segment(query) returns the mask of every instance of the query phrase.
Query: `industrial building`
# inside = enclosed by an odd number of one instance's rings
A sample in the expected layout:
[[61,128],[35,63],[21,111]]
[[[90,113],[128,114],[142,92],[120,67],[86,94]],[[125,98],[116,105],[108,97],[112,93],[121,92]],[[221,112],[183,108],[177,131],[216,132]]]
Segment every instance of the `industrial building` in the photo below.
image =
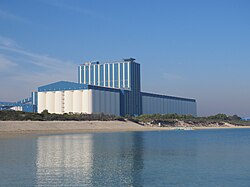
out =
[[[60,114],[67,113],[85,113],[89,114],[98,113],[110,114],[123,116],[128,115],[135,116],[143,114],[152,114],[156,113],[163,114],[170,113],[196,115],[196,100],[191,99],[141,92],[140,68],[140,64],[136,62],[132,57],[119,62],[108,63],[90,62],[85,63],[78,66],[78,83],[61,81],[39,87],[38,88],[37,92],[32,92],[32,96],[28,99],[34,112],[41,112],[46,109],[51,113],[56,113]],[[16,106],[14,103],[12,107]]]
[[42,112],[45,109],[47,109],[49,113],[56,113],[60,114],[67,113],[85,113],[89,114],[96,113],[102,113],[109,114],[120,115],[120,90],[118,89],[107,88],[83,84],[62,81],[43,86],[38,88],[38,103],[37,107],[38,113]]

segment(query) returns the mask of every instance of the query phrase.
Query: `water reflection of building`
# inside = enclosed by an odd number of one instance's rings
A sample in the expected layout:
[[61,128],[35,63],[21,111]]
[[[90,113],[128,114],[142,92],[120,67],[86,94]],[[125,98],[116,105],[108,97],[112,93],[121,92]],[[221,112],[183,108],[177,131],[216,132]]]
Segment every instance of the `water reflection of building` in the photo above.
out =
[[37,186],[51,186],[56,185],[60,186],[60,184],[64,186],[76,186],[80,184],[87,184],[85,185],[91,184],[92,173],[93,157],[92,149],[93,145],[92,140],[92,134],[82,134],[80,135],[69,135],[47,136],[42,136],[37,139]]
[[144,166],[144,144],[143,133],[139,132],[135,132],[134,135],[134,145],[132,149],[133,153],[133,170],[132,174],[131,172],[133,180],[132,181],[132,186],[134,186],[138,187],[143,186],[142,173]]
[[45,136],[38,137],[37,142],[37,159],[36,163],[37,169],[37,186],[61,186],[59,185],[68,186],[142,186],[142,173],[144,165],[143,160],[143,133],[130,132],[132,133],[102,133],[90,134]]
[[101,136],[99,134],[95,134],[93,139],[94,141],[94,145],[93,149],[94,153],[93,158],[93,165],[94,171],[92,175],[92,180],[93,186],[98,186],[98,181],[102,181],[104,186],[142,186],[142,181],[141,177],[143,169],[143,133],[131,132],[133,133],[116,133],[108,134]]

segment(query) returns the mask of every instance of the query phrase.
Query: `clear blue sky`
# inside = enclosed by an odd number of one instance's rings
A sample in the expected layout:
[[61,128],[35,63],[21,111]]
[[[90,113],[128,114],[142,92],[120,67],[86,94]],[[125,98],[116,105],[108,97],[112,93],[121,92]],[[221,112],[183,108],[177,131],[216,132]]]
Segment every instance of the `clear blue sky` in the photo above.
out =
[[150,92],[198,99],[198,115],[209,115],[218,113],[235,114],[242,116],[250,116],[250,0],[160,0],[156,1],[146,0],[129,0],[125,1],[117,0],[57,0],[0,0],[0,101],[14,101],[29,96],[31,91],[42,85],[61,80],[77,81],[77,65],[85,61],[93,60],[106,61],[115,61],[127,57],[134,57],[141,64],[142,90]]

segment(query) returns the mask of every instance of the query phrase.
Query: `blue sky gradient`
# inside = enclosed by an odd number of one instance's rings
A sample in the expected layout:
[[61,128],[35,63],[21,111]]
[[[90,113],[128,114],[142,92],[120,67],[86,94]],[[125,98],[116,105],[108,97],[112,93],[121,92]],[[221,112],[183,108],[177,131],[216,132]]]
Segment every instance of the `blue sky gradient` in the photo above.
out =
[[112,0],[103,1],[91,0],[22,0],[0,0],[0,101],[14,101],[29,96],[31,91],[42,85],[61,80],[77,81],[77,65],[86,61],[97,60],[102,62],[119,60],[128,57],[134,57],[141,65],[142,91],[178,96],[196,98],[198,103],[198,115],[204,116],[218,113],[235,114],[242,116],[250,116],[250,90],[249,86],[250,74],[250,0],[211,0],[207,1],[193,0],[160,0],[152,1],[142,0],[134,1],[130,0],[126,1]]

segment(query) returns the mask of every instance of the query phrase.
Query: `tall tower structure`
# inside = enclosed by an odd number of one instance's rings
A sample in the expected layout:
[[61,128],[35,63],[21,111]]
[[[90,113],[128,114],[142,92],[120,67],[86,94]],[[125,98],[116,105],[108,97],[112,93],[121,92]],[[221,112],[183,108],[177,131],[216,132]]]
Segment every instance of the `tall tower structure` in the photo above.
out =
[[124,95],[121,106],[121,110],[124,115],[128,114],[129,115],[139,115],[142,113],[141,94],[140,70],[140,64],[135,62],[135,58],[130,58],[126,59],[123,59],[123,61],[117,62],[100,63],[98,62],[87,62],[78,66],[78,83],[82,84],[86,84],[121,89],[121,94]]

